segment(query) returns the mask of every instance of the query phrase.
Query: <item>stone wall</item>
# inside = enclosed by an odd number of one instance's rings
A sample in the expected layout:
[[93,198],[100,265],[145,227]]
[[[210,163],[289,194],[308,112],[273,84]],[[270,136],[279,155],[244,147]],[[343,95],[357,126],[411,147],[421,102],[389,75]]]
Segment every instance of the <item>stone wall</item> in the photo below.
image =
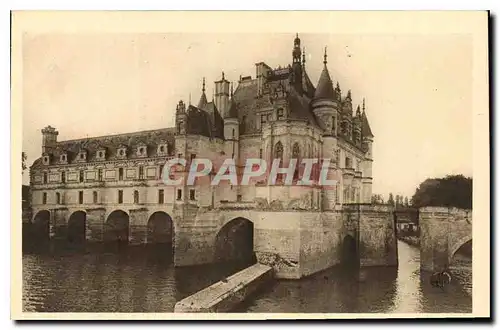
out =
[[455,208],[437,207],[425,207],[419,209],[420,240],[421,254],[421,269],[428,271],[441,271],[447,268],[452,260],[454,254],[461,246],[472,239],[472,210],[464,210]]
[[358,236],[360,266],[393,266],[398,265],[397,244],[393,211],[391,207],[385,206],[362,204],[353,204],[351,205],[344,205],[343,212],[343,217],[346,234],[357,235],[353,231],[358,227]]

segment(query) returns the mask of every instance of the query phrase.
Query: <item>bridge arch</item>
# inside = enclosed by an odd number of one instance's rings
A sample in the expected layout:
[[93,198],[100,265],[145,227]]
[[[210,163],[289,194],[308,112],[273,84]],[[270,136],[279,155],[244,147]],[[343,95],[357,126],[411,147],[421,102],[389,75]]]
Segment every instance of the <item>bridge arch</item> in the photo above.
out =
[[87,220],[87,215],[85,211],[79,210],[72,213],[68,219],[67,234],[68,241],[71,243],[81,244],[81,243],[85,242],[86,238]]
[[467,243],[472,242],[472,235],[468,235],[461,238],[456,242],[449,248],[448,263],[449,266],[452,262],[454,256],[458,251],[461,247],[465,246]]
[[173,218],[167,213],[163,211],[156,211],[150,215],[147,225],[147,244],[173,244],[175,234]]
[[223,225],[217,233],[215,239],[215,254],[214,258],[215,262],[237,261],[251,261],[254,257],[254,223],[248,219],[243,217],[235,217]]
[[344,236],[341,245],[341,256],[340,261],[341,265],[348,266],[359,266],[359,258],[358,245],[356,239],[352,235],[348,234]]
[[129,214],[122,210],[118,209],[111,212],[106,219],[104,237],[104,241],[128,242],[129,238],[130,220]]
[[33,224],[33,228],[34,238],[38,240],[49,240],[50,236],[50,211],[46,210],[39,210],[35,215],[32,222]]

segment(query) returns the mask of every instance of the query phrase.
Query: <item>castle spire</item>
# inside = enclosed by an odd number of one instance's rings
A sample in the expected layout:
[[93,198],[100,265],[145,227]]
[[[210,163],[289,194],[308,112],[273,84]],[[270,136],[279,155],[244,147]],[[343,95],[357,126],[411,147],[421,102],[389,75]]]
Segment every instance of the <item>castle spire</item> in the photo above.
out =
[[203,77],[202,84],[202,93],[197,107],[200,109],[203,109],[208,103],[207,98],[205,92],[205,77]]
[[230,94],[231,100],[233,97],[233,92],[234,94],[233,87],[233,82],[231,82],[231,87]]
[[327,48],[325,45],[324,52],[324,60],[323,62],[326,67],[327,63]]
[[302,59],[302,63],[304,67],[306,62],[305,51],[305,47],[303,47]]
[[360,107],[358,104],[356,111],[356,116],[359,117],[361,116]]
[[362,105],[362,110],[364,114],[365,112],[365,98],[363,98]]
[[297,63],[300,65],[301,61],[301,50],[300,39],[297,32],[296,37],[294,40],[294,47],[292,52],[293,62],[294,64]]

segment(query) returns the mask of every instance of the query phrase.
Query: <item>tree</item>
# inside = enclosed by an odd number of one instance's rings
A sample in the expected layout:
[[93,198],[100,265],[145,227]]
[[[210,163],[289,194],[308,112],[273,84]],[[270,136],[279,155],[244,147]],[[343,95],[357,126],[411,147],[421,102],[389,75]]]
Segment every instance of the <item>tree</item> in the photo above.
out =
[[412,198],[412,206],[418,208],[426,206],[435,206],[454,207],[466,209],[472,209],[472,178],[461,175],[449,175],[443,178],[429,178],[422,182],[416,190]]
[[25,152],[22,152],[22,173],[24,173],[24,172],[27,168],[26,162],[27,158],[27,157]]
[[389,193],[389,197],[387,203],[392,206],[396,205],[395,204],[394,197],[392,193]]

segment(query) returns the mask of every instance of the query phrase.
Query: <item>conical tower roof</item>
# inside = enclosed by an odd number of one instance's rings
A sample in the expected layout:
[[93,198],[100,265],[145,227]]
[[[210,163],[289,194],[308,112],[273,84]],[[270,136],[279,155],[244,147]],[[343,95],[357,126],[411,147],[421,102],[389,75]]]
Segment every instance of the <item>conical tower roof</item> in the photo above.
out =
[[335,94],[332,81],[327,67],[327,60],[326,49],[325,47],[324,63],[324,67],[320,76],[316,90],[314,95],[314,99],[326,99],[335,100]]
[[365,101],[363,98],[363,102],[362,111],[363,109],[361,116],[362,136],[372,138],[374,137],[371,130],[366,114],[365,109]]

